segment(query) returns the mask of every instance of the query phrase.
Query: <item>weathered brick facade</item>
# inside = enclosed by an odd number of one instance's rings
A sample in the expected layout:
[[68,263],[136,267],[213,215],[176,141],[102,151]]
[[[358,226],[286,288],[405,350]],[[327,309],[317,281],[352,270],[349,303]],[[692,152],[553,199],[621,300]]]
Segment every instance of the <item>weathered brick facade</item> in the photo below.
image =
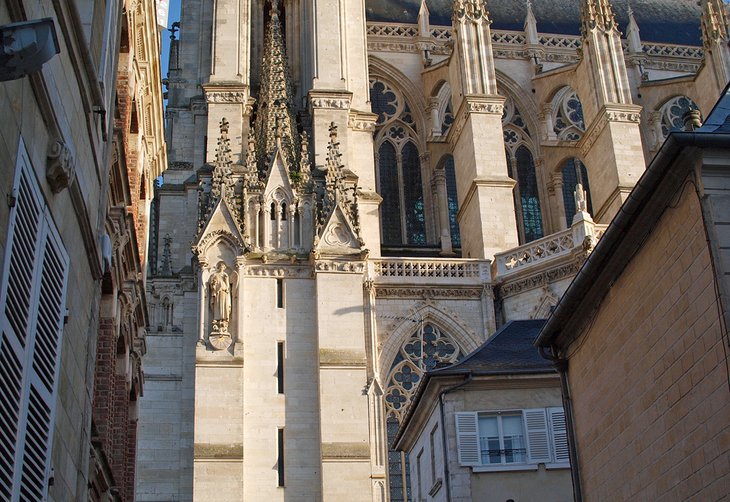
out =
[[570,357],[569,378],[574,406],[578,452],[584,493],[587,500],[718,500],[727,496],[730,479],[730,432],[727,421],[730,416],[726,347],[721,329],[718,302],[699,200],[692,184],[686,184],[679,201],[667,209],[644,245],[633,258],[608,293],[588,329],[577,341]]

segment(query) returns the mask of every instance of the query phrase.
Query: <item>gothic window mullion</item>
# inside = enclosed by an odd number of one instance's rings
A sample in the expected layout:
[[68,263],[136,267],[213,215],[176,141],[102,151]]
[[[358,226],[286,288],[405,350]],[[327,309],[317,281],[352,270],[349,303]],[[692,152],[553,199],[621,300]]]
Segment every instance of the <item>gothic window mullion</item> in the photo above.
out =
[[407,223],[405,213],[408,209],[405,203],[404,185],[403,166],[403,144],[400,144],[396,151],[397,176],[398,178],[398,193],[400,205],[400,213],[399,215],[401,223],[401,243],[406,244],[408,243],[408,234]]

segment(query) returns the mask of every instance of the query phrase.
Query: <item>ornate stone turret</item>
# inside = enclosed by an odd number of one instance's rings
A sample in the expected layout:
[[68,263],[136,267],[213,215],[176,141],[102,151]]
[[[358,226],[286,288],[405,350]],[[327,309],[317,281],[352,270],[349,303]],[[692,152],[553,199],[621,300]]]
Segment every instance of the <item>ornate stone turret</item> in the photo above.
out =
[[459,219],[463,256],[473,258],[490,258],[495,254],[518,244],[512,190],[515,183],[508,174],[501,123],[505,98],[498,95],[492,46],[489,14],[484,0],[456,0],[452,16],[455,44],[454,53],[449,62],[449,72],[452,85],[452,102],[457,111],[448,138],[453,147],[460,212]]
[[271,16],[266,30],[262,66],[261,89],[255,127],[257,140],[258,169],[264,174],[270,169],[271,157],[277,147],[277,141],[280,146],[282,156],[290,173],[299,171],[299,137],[296,131],[292,93],[287,59],[278,11],[280,1],[274,0],[271,4]]
[[526,41],[528,45],[539,45],[539,38],[537,28],[537,23],[534,14],[531,0],[527,0],[526,3],[527,12],[526,15],[523,28],[526,36]]
[[706,51],[705,60],[714,69],[715,77],[717,80],[718,89],[722,90],[730,78],[730,48],[728,48],[729,31],[730,23],[725,5],[722,0],[703,0],[703,11],[701,21],[703,43]]
[[633,10],[630,5],[628,9],[629,22],[627,26],[626,34],[628,41],[628,48],[630,53],[642,53],[642,44],[640,38],[640,31],[633,12]]
[[609,103],[631,104],[630,88],[624,60],[620,34],[613,9],[609,0],[584,0],[581,12],[581,26],[583,37],[584,53],[590,60],[595,81],[598,85],[598,102],[599,106]]

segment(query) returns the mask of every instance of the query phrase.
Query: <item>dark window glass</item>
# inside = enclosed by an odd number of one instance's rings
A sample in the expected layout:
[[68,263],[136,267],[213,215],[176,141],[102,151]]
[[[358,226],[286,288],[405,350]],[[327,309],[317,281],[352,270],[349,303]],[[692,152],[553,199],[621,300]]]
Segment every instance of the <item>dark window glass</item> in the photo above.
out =
[[379,190],[383,201],[381,205],[382,237],[384,244],[400,244],[402,239],[401,224],[400,213],[400,199],[398,187],[398,169],[395,148],[390,142],[385,142],[380,146],[379,153]]
[[278,457],[277,461],[278,481],[278,487],[285,487],[285,474],[284,451],[284,429],[280,428],[278,431],[277,437]]
[[279,394],[284,394],[284,342],[278,342],[277,345],[277,390]]
[[402,162],[403,186],[407,244],[425,245],[426,241],[424,208],[424,204],[421,175],[419,154],[417,148],[412,142],[408,142],[403,148],[402,153]]
[[453,156],[448,155],[444,166],[446,179],[448,202],[448,210],[452,243],[454,247],[461,247],[459,228],[457,220],[458,208],[458,202],[456,180],[455,168]]
[[577,184],[580,182],[587,194],[586,200],[588,211],[592,215],[593,211],[588,176],[585,165],[578,158],[573,158],[566,161],[562,168],[563,194],[566,222],[567,227],[571,227],[573,218],[576,212],[575,197],[574,193]]
[[520,198],[523,220],[523,226],[526,243],[543,237],[544,233],[542,224],[540,203],[534,161],[531,153],[526,147],[522,146],[517,149],[515,157],[516,158]]

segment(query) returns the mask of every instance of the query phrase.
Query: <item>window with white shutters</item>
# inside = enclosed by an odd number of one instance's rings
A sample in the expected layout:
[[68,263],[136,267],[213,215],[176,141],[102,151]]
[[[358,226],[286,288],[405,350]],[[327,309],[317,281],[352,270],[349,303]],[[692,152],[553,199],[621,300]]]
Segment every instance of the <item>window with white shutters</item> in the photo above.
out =
[[44,500],[46,496],[59,367],[69,261],[62,242],[43,199],[22,139],[19,148],[14,185],[15,205],[11,209],[5,257],[2,272],[3,281],[0,290],[0,434],[0,500]]
[[549,438],[546,415],[545,409],[528,409],[523,412],[524,423],[527,435],[528,453],[528,463],[547,463],[551,461]]
[[470,466],[479,471],[537,469],[537,464],[544,464],[551,468],[569,467],[567,432],[563,407],[483,412],[460,412],[455,414],[458,456],[460,465]]
[[554,462],[564,464],[569,463],[569,456],[566,421],[564,409],[561,407],[547,408],[547,410],[550,426],[554,457]]
[[478,424],[477,413],[455,413],[459,462],[462,465],[480,465],[479,445]]

